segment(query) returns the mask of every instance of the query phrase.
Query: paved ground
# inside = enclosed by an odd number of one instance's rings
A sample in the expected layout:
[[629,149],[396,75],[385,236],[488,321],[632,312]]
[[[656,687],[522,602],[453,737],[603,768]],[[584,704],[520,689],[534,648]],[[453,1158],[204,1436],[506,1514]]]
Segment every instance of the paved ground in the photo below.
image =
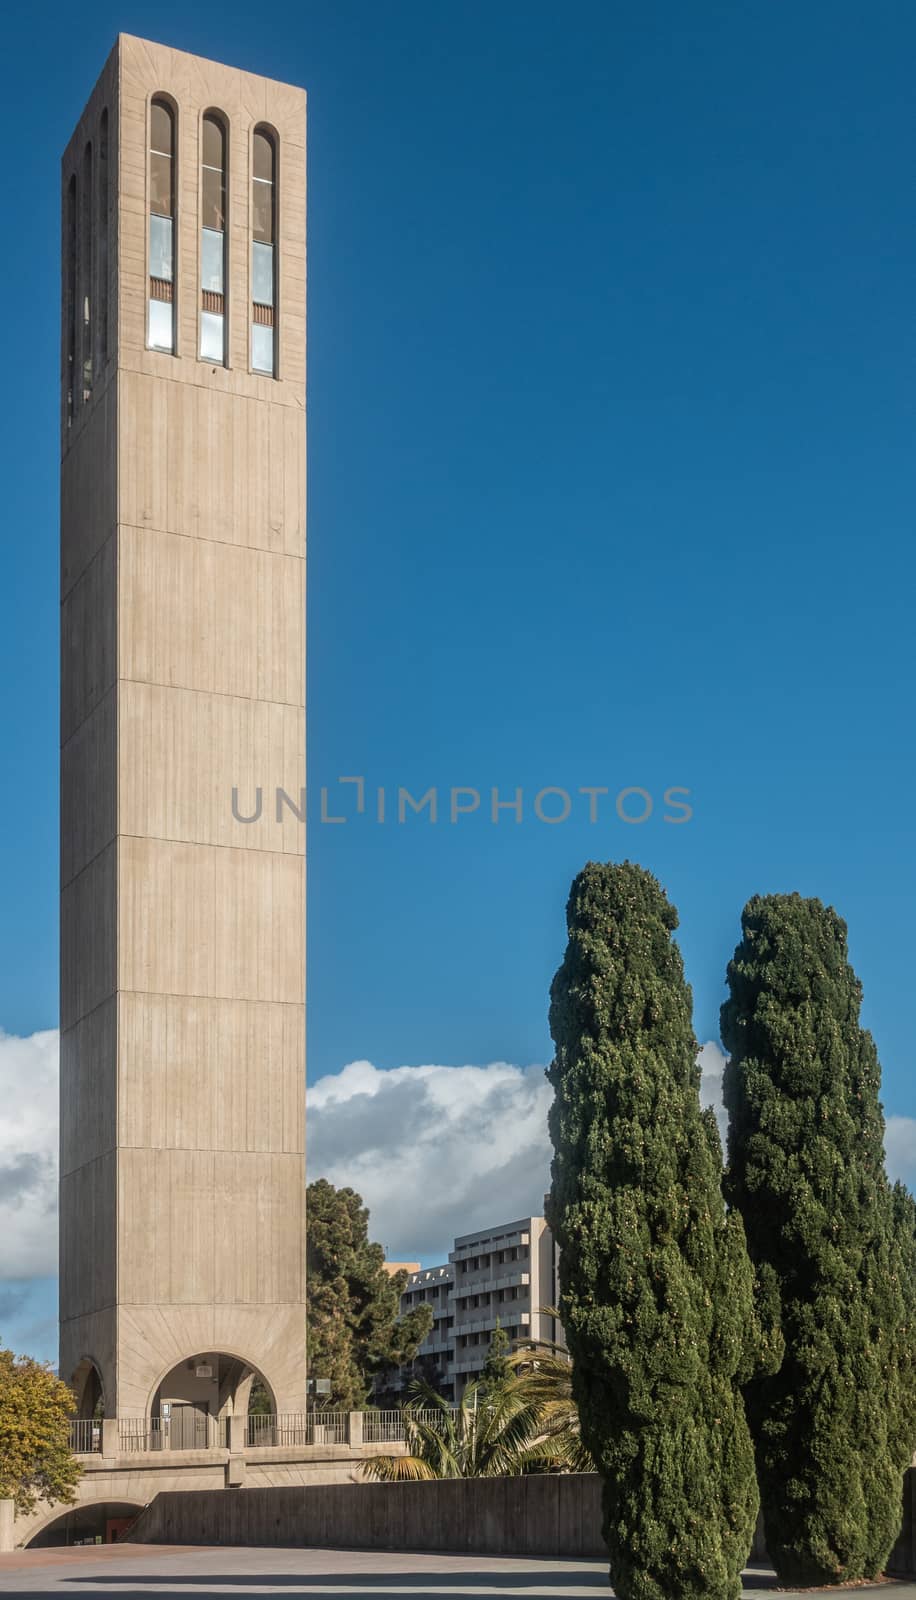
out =
[[[265,1594],[306,1597],[310,1600],[383,1600],[396,1596],[427,1600],[442,1596],[457,1600],[472,1596],[521,1596],[528,1600],[596,1600],[609,1595],[606,1565],[595,1561],[570,1562],[431,1555],[301,1550],[188,1548],[128,1545],[65,1550],[35,1550],[0,1556],[0,1595],[53,1596],[60,1600],[111,1600],[156,1595],[162,1600],[181,1595],[254,1597]],[[747,1573],[745,1595],[754,1600],[773,1587],[772,1575],[762,1568]],[[897,1584],[855,1592],[916,1600],[916,1584]]]

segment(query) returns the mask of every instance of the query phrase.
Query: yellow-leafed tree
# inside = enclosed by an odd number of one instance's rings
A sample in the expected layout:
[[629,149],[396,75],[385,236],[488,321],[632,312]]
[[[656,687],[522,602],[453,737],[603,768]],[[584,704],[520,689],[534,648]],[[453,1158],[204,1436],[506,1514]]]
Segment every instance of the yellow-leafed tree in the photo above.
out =
[[0,1350],[0,1498],[13,1498],[18,1514],[28,1513],[39,1502],[72,1504],[81,1469],[70,1448],[69,1423],[75,1407],[71,1390],[46,1365],[26,1356],[16,1357],[10,1350]]

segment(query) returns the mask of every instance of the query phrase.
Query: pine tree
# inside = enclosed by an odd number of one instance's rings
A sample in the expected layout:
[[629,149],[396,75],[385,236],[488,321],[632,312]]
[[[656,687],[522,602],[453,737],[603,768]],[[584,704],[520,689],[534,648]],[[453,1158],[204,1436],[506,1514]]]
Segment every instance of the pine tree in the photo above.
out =
[[748,1412],[755,1443],[768,1550],[782,1584],[813,1585],[874,1577],[882,1570],[900,1525],[903,1474],[916,1446],[916,1392],[913,1345],[916,1254],[912,1201],[902,1188],[891,1189],[885,1176],[879,1063],[872,1037],[859,1026],[861,986],[847,959],[846,925],[832,909],[794,894],[754,897],[743,911],[741,941],[728,970],[730,997],[722,1009],[722,1038],[730,1054],[723,1087],[730,1118],[727,1194],[744,1216],[748,1246],[770,1314],[779,1324],[786,1351],[777,1371],[753,1377],[746,1389]]
[[739,1391],[757,1354],[752,1275],[738,1215],[726,1215],[721,1188],[721,1151],[714,1117],[700,1108],[697,1048],[691,1024],[691,996],[673,934],[678,918],[656,879],[635,864],[588,864],[573,882],[567,909],[569,944],[551,990],[550,1026],[557,1053],[548,1075],[556,1092],[549,1123],[555,1152],[548,1212],[560,1249],[561,1312],[571,1355],[583,1439],[603,1478],[604,1527],[614,1588],[621,1600],[733,1600],[740,1594],[740,1572],[750,1549],[758,1506],[752,1447]]
[[350,1188],[338,1189],[322,1178],[307,1187],[307,1323],[309,1371],[313,1377],[330,1379],[332,1406],[353,1411],[366,1405],[373,1377],[413,1360],[432,1323],[432,1306],[419,1305],[401,1317],[399,1301],[407,1280],[407,1272],[387,1273],[382,1246],[369,1241],[368,1214],[360,1196]]

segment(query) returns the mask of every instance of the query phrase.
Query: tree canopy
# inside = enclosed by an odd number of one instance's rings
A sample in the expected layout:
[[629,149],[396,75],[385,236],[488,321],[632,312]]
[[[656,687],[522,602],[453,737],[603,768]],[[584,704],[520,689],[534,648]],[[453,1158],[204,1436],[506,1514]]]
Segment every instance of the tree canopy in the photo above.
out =
[[583,1439],[604,1481],[604,1523],[615,1593],[623,1600],[736,1600],[759,1506],[752,1449],[739,1387],[757,1353],[752,1278],[740,1217],[724,1210],[720,1142],[712,1113],[701,1111],[690,993],[673,933],[678,917],[655,878],[634,864],[590,864],[574,879],[567,908],[568,946],[551,991],[550,1025],[556,1053],[548,1075],[556,1093],[549,1119],[554,1153],[548,1214],[560,1251],[561,1309]]
[[356,1410],[367,1404],[374,1375],[412,1361],[432,1322],[432,1307],[423,1304],[400,1316],[400,1298],[406,1283],[406,1273],[388,1274],[382,1246],[369,1240],[369,1212],[353,1188],[338,1188],[321,1178],[307,1186],[307,1317],[310,1374],[331,1381],[330,1403],[339,1409]]
[[30,1512],[38,1502],[72,1504],[81,1469],[69,1446],[69,1422],[74,1410],[74,1398],[68,1386],[54,1375],[48,1366],[26,1356],[17,1357],[9,1350],[0,1348],[0,1498],[12,1498],[18,1514]]
[[481,1375],[482,1382],[489,1387],[503,1383],[511,1374],[511,1342],[508,1334],[497,1317],[495,1327],[491,1337],[487,1355]]

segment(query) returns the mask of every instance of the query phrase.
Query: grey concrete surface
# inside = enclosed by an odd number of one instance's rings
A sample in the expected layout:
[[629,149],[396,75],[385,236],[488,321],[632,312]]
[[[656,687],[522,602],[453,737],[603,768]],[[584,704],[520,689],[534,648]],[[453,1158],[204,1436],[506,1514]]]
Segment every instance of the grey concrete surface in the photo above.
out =
[[[0,1557],[0,1594],[55,1597],[59,1600],[100,1600],[157,1595],[163,1600],[190,1594],[201,1600],[214,1595],[245,1597],[269,1594],[307,1597],[312,1600],[385,1600],[397,1596],[417,1600],[520,1596],[528,1600],[592,1600],[609,1595],[606,1563],[592,1560],[570,1561],[466,1556],[426,1555],[304,1549],[171,1548],[133,1545],[87,1549],[26,1551]],[[774,1587],[771,1572],[758,1568],[749,1570],[744,1594],[752,1600]],[[866,1591],[905,1600],[916,1600],[916,1584],[898,1583]]]
[[473,1478],[375,1483],[276,1486],[158,1493],[129,1532],[131,1542],[169,1546],[264,1547],[442,1553],[453,1555],[571,1561],[604,1558],[606,1548],[601,1531],[601,1483],[597,1474],[537,1474],[500,1478]]

